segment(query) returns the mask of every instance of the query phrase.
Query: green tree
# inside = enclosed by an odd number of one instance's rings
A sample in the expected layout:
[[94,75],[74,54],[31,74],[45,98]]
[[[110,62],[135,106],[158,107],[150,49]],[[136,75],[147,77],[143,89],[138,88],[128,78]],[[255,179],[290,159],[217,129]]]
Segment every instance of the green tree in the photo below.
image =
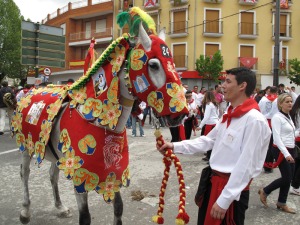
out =
[[224,69],[223,68],[224,61],[220,51],[218,50],[212,57],[201,55],[200,55],[199,59],[196,60],[196,71],[198,71],[199,75],[203,77],[205,79],[212,80],[216,82],[218,82],[220,76],[221,76],[220,72]]
[[20,11],[16,4],[15,4],[13,0],[0,0],[0,81],[6,76],[13,78],[23,78],[24,74],[23,66],[21,64],[21,20],[22,16],[20,15]]
[[300,85],[300,61],[297,58],[289,60],[289,65],[288,78],[289,78],[291,83],[295,83],[296,85]]

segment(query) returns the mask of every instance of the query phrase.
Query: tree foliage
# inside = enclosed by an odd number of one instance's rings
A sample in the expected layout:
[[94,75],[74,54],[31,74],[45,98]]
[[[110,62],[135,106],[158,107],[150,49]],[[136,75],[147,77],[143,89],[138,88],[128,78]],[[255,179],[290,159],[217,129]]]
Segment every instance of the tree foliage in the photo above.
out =
[[288,74],[288,78],[289,78],[291,83],[295,83],[296,85],[300,85],[300,61],[297,58],[289,60],[289,66],[290,66]]
[[200,55],[199,59],[196,60],[196,71],[198,71],[199,75],[204,77],[202,78],[212,80],[218,83],[218,80],[221,75],[220,73],[223,69],[223,67],[224,61],[220,51],[218,50],[212,57],[208,56]]
[[21,64],[21,18],[20,11],[16,4],[15,4],[13,0],[0,0],[0,74],[0,81],[6,76],[13,78],[21,78],[23,75],[23,68]]

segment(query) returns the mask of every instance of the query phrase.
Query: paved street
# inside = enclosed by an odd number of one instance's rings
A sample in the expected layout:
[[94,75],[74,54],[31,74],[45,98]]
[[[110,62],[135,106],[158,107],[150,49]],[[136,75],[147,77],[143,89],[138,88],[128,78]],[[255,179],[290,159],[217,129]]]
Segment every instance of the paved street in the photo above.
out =
[[[156,214],[159,191],[163,174],[164,166],[162,162],[162,156],[155,150],[155,138],[153,134],[154,130],[150,126],[147,119],[145,126],[145,131],[146,137],[131,137],[131,130],[127,129],[130,149],[131,186],[127,188],[122,188],[121,192],[123,197],[124,207],[123,220],[123,224],[128,225],[136,225],[153,224],[151,221],[152,216]],[[64,178],[63,173],[60,173],[60,188],[62,200],[67,207],[69,207],[73,214],[71,218],[58,218],[55,213],[48,172],[49,166],[49,162],[44,162],[39,169],[32,161],[30,180],[30,189],[32,208],[32,215],[30,225],[37,225],[78,224],[78,215],[76,202],[73,193],[73,188],[72,183]],[[0,225],[13,225],[20,224],[19,219],[19,213],[21,208],[23,191],[19,174],[20,154],[16,149],[15,143],[6,131],[5,135],[0,136],[0,175],[2,178],[0,189]],[[268,197],[270,208],[265,209],[259,201],[257,192],[259,188],[268,183],[280,175],[277,168],[272,174],[262,174],[252,182],[249,209],[247,212],[246,225],[254,225],[265,224],[263,225],[299,224],[300,218],[300,196],[289,195],[288,200],[289,206],[297,209],[297,214],[293,215],[284,213],[279,211],[275,208],[276,199],[278,192],[272,194]],[[182,164],[186,184],[187,200],[186,210],[190,216],[190,220],[189,224],[195,225],[197,216],[197,208],[193,200],[197,187],[201,170],[208,164],[201,160],[203,154],[196,155],[178,155]],[[95,192],[91,192],[89,196],[89,204],[92,217],[92,224],[112,225],[113,217],[112,205],[105,204],[101,196]],[[175,224],[175,219],[177,214],[178,190],[177,180],[174,167],[172,167],[168,186],[166,192],[166,202],[164,215],[165,223],[163,224],[170,225]],[[132,200],[132,192],[140,192],[146,197],[141,201]],[[170,140],[170,131],[166,128],[161,128],[165,139]]]

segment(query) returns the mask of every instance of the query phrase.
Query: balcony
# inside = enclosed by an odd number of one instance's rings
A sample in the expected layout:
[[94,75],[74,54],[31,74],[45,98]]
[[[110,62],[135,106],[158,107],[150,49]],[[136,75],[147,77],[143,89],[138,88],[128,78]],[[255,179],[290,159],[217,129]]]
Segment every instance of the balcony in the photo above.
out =
[[91,38],[94,37],[97,43],[107,43],[111,41],[113,36],[113,33],[112,28],[106,28],[100,31],[98,30],[93,30],[89,32],[85,32],[71,33],[70,36],[69,46],[76,46],[85,45],[89,45],[90,43]]
[[[283,60],[279,62],[279,75],[287,75],[287,74],[289,70],[289,59],[281,59]],[[274,68],[274,59],[271,59],[271,72],[273,72]]]
[[186,55],[175,55],[177,56],[173,56],[174,63],[177,71],[183,71],[188,69],[188,56]]
[[240,5],[252,5],[252,6],[257,4],[259,1],[260,0],[238,0]]
[[222,0],[203,0],[204,2],[209,3],[215,3],[216,4],[221,3],[224,1]]
[[185,37],[188,36],[188,21],[181,21],[177,22],[170,22],[170,29],[169,34],[171,38]]
[[189,1],[190,0],[169,0],[171,5],[177,7],[175,6],[179,6],[187,4]]
[[252,70],[256,71],[258,67],[258,58],[252,57],[238,57],[238,67],[246,67]]
[[150,1],[144,0],[144,10],[154,10],[159,8],[160,6],[160,0],[156,0],[155,4],[152,3],[155,3]]
[[210,37],[222,37],[223,35],[223,21],[215,21],[217,20],[211,21],[206,20],[204,21],[203,22],[203,36]]
[[134,6],[134,0],[119,0],[119,11],[123,11],[130,10],[128,9]]
[[258,36],[258,23],[245,23],[243,22],[238,24],[238,34],[239,38],[244,39],[256,39]]
[[[280,8],[283,9],[287,9],[291,6],[293,5],[293,1],[292,0],[288,0],[288,2],[289,3],[285,4],[280,3]],[[273,0],[273,6],[276,7],[276,0]]]
[[[292,25],[280,25],[280,35],[279,37],[280,41],[288,41],[292,40]],[[275,27],[273,24],[273,34],[272,39],[275,40]]]

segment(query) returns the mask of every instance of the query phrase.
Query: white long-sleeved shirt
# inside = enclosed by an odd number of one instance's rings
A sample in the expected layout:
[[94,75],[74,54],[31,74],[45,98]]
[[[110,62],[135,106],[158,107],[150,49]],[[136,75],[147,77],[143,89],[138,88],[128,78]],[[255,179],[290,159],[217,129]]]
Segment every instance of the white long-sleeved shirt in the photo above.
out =
[[290,156],[290,154],[287,149],[286,147],[290,148],[294,148],[295,146],[295,127],[293,122],[291,118],[288,119],[287,117],[280,112],[277,112],[273,117],[271,121],[272,127],[273,139],[273,143],[277,146],[284,156],[285,158],[289,156]]
[[[272,119],[272,117],[276,111],[272,111],[272,109],[275,110],[277,109],[278,112],[277,102],[276,100],[276,105],[273,104],[273,103],[276,99],[274,101],[270,101],[267,97],[263,96],[261,100],[259,101],[259,105],[258,103],[261,112],[266,118],[267,119]],[[273,106],[277,107],[273,109]]]
[[229,180],[218,199],[217,200],[217,204],[224,209],[228,209],[231,203],[235,200],[239,200],[241,192],[247,186],[251,179],[259,175],[262,169],[269,143],[271,132],[267,122],[263,115],[259,111],[252,109],[240,118],[232,118],[231,123],[227,129],[227,122],[223,123],[219,121],[214,129],[206,136],[200,136],[199,138],[174,143],[174,153],[192,154],[199,152],[205,152],[212,149],[210,164],[211,168],[220,172],[227,173],[231,173]]
[[212,102],[208,102],[210,103],[206,104],[204,115],[204,116],[201,122],[199,127],[202,129],[204,125],[209,124],[207,125],[212,125],[216,124],[219,120],[219,110],[217,106],[215,106]]

